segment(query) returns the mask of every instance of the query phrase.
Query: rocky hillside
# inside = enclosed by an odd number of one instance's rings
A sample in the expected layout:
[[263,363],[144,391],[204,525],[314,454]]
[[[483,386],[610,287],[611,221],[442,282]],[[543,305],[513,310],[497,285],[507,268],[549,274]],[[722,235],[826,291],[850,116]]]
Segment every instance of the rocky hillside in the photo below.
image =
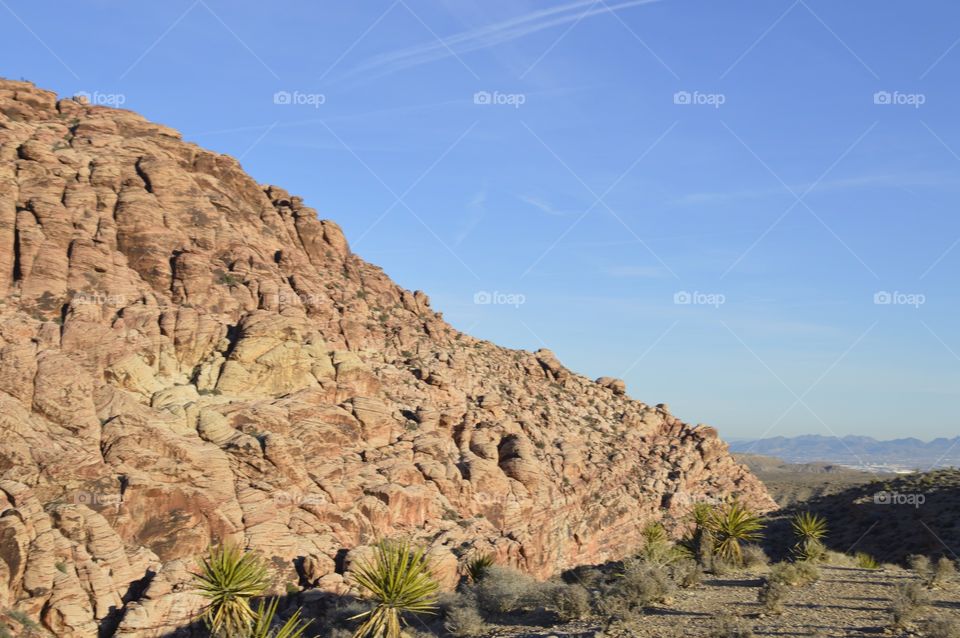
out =
[[686,426],[666,410],[629,399],[617,379],[590,380],[568,371],[549,351],[511,351],[457,332],[432,310],[426,294],[400,289],[378,268],[352,254],[339,227],[279,187],[256,184],[233,159],[182,141],[179,133],[127,111],[84,105],[21,82],[0,81],[0,550],[0,608],[25,612],[58,636],[158,636],[183,623],[198,605],[186,583],[197,556],[212,542],[233,540],[273,558],[279,590],[290,587],[342,590],[352,555],[380,536],[403,534],[429,546],[440,576],[450,583],[464,556],[480,550],[541,576],[575,565],[618,558],[637,544],[641,528],[652,518],[674,521],[696,500],[738,495],[760,510],[775,506],[760,483],[730,456],[712,428]]

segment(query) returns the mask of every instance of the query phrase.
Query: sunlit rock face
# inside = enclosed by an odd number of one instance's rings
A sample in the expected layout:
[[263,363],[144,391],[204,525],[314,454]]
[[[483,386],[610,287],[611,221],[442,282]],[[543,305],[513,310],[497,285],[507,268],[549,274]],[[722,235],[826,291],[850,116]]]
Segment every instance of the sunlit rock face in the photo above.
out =
[[182,141],[177,132],[129,112],[64,100],[24,82],[0,81],[0,571],[0,607],[22,609],[59,636],[96,637],[99,625],[120,636],[159,636],[184,623],[199,605],[188,584],[197,557],[212,542],[231,540],[262,553],[275,567],[278,591],[288,582],[343,591],[348,558],[381,536],[403,535],[429,547],[438,576],[451,585],[465,556],[482,551],[543,577],[574,565],[617,559],[638,545],[641,528],[660,517],[673,527],[696,501],[737,495],[761,511],[775,506],[760,483],[732,459],[713,429],[687,426],[660,408],[629,399],[622,381],[607,377],[592,381],[567,370],[550,351],[512,351],[456,331],[431,309],[427,295],[400,289],[378,268],[352,254],[340,229],[279,187],[256,184],[233,159]]

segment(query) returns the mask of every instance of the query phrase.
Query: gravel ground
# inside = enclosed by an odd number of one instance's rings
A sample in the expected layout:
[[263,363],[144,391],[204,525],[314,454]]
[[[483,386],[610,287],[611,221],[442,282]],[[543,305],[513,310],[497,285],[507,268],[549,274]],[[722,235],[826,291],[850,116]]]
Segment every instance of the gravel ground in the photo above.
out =
[[[538,638],[637,637],[662,638],[711,636],[720,616],[725,613],[741,617],[757,636],[799,637],[817,635],[834,637],[923,636],[921,630],[897,631],[888,629],[891,623],[890,604],[897,585],[916,579],[911,572],[893,566],[878,570],[823,566],[821,579],[808,587],[793,589],[787,600],[783,613],[774,615],[764,614],[756,601],[762,573],[740,574],[722,578],[709,578],[692,590],[680,590],[668,604],[652,609],[640,620],[629,627],[613,627],[604,635],[600,621],[574,623],[551,627],[519,626],[496,626],[486,635],[491,638]],[[921,617],[950,616],[960,621],[960,587],[955,585],[948,590],[931,590],[932,604],[923,610]]]

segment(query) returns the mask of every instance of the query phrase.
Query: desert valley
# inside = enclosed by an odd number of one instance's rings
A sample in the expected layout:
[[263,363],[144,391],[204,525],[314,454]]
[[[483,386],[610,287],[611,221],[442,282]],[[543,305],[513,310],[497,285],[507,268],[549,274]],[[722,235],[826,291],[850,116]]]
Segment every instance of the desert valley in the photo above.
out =
[[0,553],[0,636],[87,638],[385,636],[847,636],[960,636],[960,589],[952,547],[960,547],[960,472],[951,468],[899,475],[732,453],[713,428],[682,422],[664,405],[629,397],[622,379],[587,378],[565,367],[550,350],[511,350],[455,330],[432,307],[427,293],[403,289],[352,251],[340,227],[279,186],[258,184],[231,158],[183,141],[179,132],[133,113],[58,95],[23,81],[1,80],[0,90]]

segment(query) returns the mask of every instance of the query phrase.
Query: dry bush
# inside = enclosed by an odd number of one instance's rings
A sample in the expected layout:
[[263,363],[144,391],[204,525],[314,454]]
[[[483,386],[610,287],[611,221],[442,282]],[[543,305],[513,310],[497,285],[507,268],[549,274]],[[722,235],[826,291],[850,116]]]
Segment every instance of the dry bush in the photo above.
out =
[[674,581],[682,588],[686,589],[698,586],[702,581],[704,573],[703,568],[696,560],[688,559],[689,560],[680,561],[673,565],[671,569],[671,575]]
[[950,617],[942,616],[933,619],[927,622],[925,628],[925,635],[929,638],[960,638],[960,620]]
[[485,612],[494,614],[513,613],[523,610],[539,592],[540,586],[535,579],[513,568],[495,565],[490,567],[476,586],[475,592],[479,606]]
[[779,580],[765,580],[758,593],[758,601],[767,613],[782,613],[784,604],[790,589],[789,585]]
[[929,602],[929,596],[925,587],[916,581],[898,586],[892,602],[891,610],[893,617],[893,623],[895,627],[902,628],[915,621]]
[[444,618],[444,629],[451,635],[457,638],[471,638],[482,635],[486,631],[487,627],[483,617],[479,609],[476,597],[472,590],[468,590],[462,593],[444,596],[441,600],[441,606]]
[[586,588],[578,584],[561,584],[544,587],[543,600],[545,607],[555,612],[560,620],[564,622],[581,619],[589,615],[591,610],[590,595]]
[[911,555],[907,557],[907,563],[910,569],[916,573],[920,577],[922,581],[927,582],[931,580],[933,572],[933,566],[929,558],[924,555]]
[[815,564],[806,561],[795,563],[788,563],[784,562],[773,565],[766,580],[773,582],[779,582],[789,587],[802,587],[817,582],[820,578],[820,570]]
[[586,566],[580,566],[565,573],[569,580],[573,580],[587,588],[589,590],[601,588],[606,581],[606,575],[599,569],[595,567]]
[[640,561],[631,561],[624,565],[624,572],[613,582],[606,587],[600,602],[600,609],[609,617],[624,621],[629,621],[643,614],[643,609],[657,603],[667,602],[675,589],[675,585],[663,568]]
[[748,569],[759,569],[765,567],[769,564],[769,558],[761,546],[754,544],[746,544],[742,550],[742,556],[743,566]]
[[957,568],[953,561],[946,557],[941,557],[932,569],[931,578],[928,584],[931,587],[945,587],[955,582],[957,578]]
[[728,614],[724,614],[718,617],[717,622],[710,635],[713,638],[754,638],[755,635],[752,626],[744,619]]

